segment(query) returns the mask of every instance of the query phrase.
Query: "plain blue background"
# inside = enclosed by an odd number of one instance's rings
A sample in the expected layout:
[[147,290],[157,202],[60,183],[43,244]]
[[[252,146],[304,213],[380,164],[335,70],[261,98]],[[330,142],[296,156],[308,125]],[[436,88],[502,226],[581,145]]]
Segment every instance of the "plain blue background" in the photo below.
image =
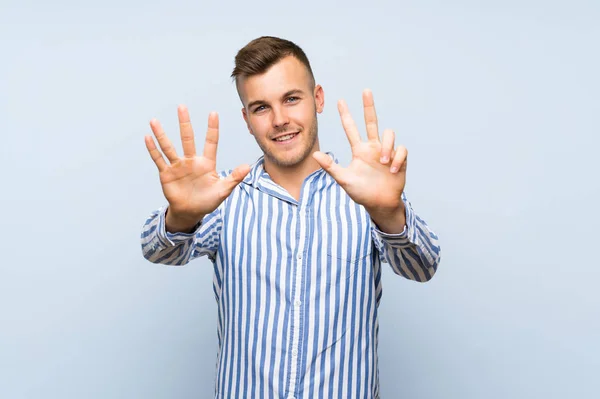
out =
[[351,153],[334,104],[344,97],[362,129],[361,90],[373,89],[381,128],[393,128],[411,154],[406,192],[417,211],[441,237],[443,258],[437,275],[426,285],[407,281],[384,267],[384,293],[380,310],[380,374],[382,398],[600,398],[600,312],[598,238],[600,71],[600,7],[596,1],[409,1],[328,3],[159,1],[52,2],[0,0],[1,249],[0,302],[0,398],[207,398],[212,396],[216,355],[216,306],[212,290],[212,266],[205,257],[179,269],[150,264],[140,255],[139,234],[146,216],[164,203],[156,169],[145,149],[143,136],[150,132],[148,121],[156,116],[179,146],[176,108],[181,102],[189,106],[201,151],[208,112],[221,113],[220,170],[255,161],[261,152],[242,122],[239,99],[229,76],[236,51],[252,39],[267,33],[296,41],[309,55],[318,82],[324,86],[326,103],[320,122],[321,145],[347,165]]

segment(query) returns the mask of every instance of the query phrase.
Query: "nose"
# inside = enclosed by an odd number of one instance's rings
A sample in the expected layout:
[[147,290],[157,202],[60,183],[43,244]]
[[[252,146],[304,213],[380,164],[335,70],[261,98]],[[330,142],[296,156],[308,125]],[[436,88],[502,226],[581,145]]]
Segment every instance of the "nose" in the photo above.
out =
[[273,127],[279,129],[284,127],[289,124],[289,118],[287,114],[287,113],[283,107],[273,107],[272,117],[272,121]]

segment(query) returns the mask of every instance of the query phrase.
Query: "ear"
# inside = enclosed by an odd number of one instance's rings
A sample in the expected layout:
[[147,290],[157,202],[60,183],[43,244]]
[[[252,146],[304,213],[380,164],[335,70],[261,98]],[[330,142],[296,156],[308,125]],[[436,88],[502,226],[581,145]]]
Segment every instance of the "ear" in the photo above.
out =
[[251,135],[253,135],[253,133],[250,126],[247,113],[245,107],[243,107],[241,111],[242,111],[243,118],[247,125],[248,130]]
[[317,113],[322,113],[324,106],[324,91],[321,85],[316,85],[314,91],[314,96],[316,105],[316,109]]

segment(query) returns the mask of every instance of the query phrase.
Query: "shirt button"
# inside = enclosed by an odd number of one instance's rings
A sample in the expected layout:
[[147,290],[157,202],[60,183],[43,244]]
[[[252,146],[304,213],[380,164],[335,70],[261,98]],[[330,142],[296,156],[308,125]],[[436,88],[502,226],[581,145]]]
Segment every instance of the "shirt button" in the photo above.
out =
[[295,397],[293,396],[288,396],[287,399],[295,399]]
[[301,302],[300,300],[296,300],[295,303],[296,306],[299,307],[300,307],[302,303]]
[[295,356],[293,357],[297,356],[298,352],[298,351],[297,349],[293,349],[292,352],[292,356]]
[[300,260],[302,259],[302,254],[299,254],[297,258]]

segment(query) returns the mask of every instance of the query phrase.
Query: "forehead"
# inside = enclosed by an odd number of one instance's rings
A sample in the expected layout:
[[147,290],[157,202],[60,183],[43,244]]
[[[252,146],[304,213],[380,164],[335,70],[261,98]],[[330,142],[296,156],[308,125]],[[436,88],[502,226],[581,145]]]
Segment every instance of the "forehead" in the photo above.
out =
[[244,104],[258,100],[270,101],[279,99],[280,96],[289,91],[294,89],[311,90],[310,83],[311,79],[307,68],[298,60],[292,56],[288,56],[276,63],[263,74],[240,78],[238,88]]

